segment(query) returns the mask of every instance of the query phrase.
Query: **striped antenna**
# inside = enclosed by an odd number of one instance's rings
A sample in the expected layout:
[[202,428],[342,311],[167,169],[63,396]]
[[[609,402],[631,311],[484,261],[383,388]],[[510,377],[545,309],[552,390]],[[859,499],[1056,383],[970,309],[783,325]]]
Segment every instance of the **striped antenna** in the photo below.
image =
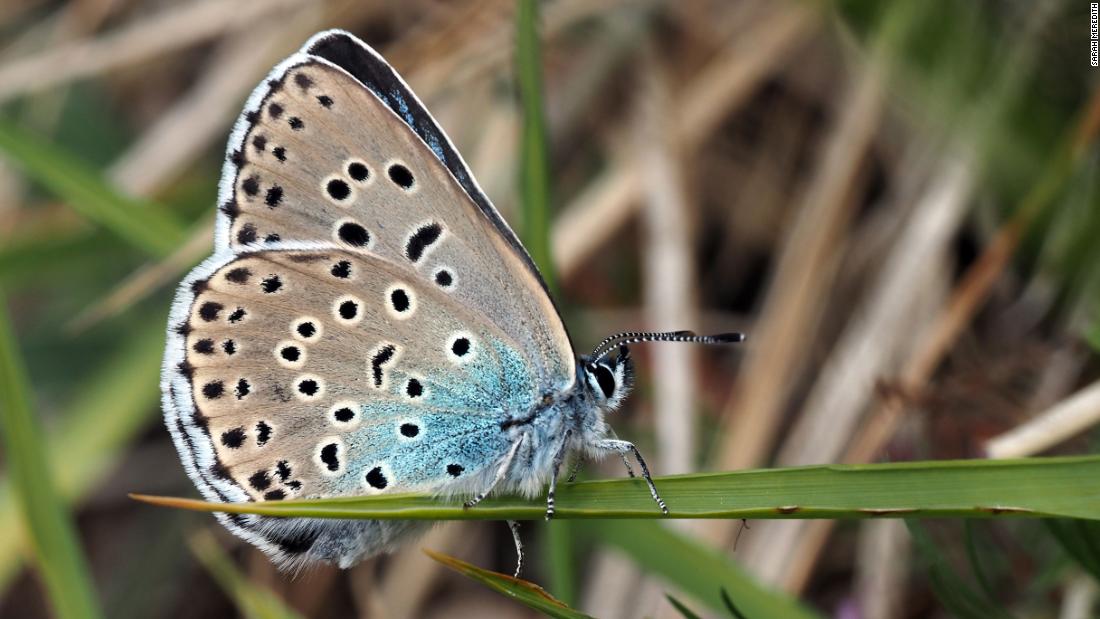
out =
[[596,362],[603,358],[618,346],[647,342],[683,342],[707,344],[724,344],[742,342],[747,338],[744,334],[737,332],[722,333],[710,335],[698,335],[691,331],[683,330],[670,332],[624,332],[607,337],[596,347],[591,356],[592,361]]

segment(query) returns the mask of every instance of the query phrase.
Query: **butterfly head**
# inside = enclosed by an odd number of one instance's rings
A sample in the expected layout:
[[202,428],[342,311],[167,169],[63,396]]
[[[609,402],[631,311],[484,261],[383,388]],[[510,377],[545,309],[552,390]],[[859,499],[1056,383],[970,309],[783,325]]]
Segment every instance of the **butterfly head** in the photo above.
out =
[[[673,332],[630,332],[618,333],[607,338],[598,345],[591,355],[581,357],[580,361],[587,390],[591,393],[598,405],[605,410],[612,410],[618,407],[629,392],[633,384],[633,367],[627,344],[650,342],[669,342],[715,344],[725,344],[743,342],[746,337],[740,333],[721,333],[713,335],[698,335],[690,331],[675,331]],[[617,355],[611,355],[617,349]]]
[[618,347],[618,353],[614,356],[607,354],[599,358],[585,356],[580,359],[586,386],[600,408],[608,411],[616,409],[629,393],[633,383],[634,368],[628,349],[624,344]]

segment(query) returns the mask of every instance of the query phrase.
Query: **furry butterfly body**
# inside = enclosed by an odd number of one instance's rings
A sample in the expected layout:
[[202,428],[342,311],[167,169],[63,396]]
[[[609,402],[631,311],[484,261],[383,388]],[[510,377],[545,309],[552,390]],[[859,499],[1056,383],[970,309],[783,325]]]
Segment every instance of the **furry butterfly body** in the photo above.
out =
[[[172,307],[162,378],[164,416],[187,472],[208,501],[239,502],[413,491],[469,497],[471,507],[492,490],[535,495],[549,482],[548,516],[553,514],[553,489],[566,454],[634,453],[650,481],[634,445],[615,439],[602,418],[624,398],[631,380],[627,348],[611,338],[591,357],[578,357],[538,271],[512,231],[483,194],[450,141],[396,73],[375,52],[350,34],[331,30],[314,36],[299,52],[279,65],[251,96],[230,140],[220,191],[214,255],[187,275]],[[424,527],[416,522],[283,519],[221,514],[220,522],[285,565],[325,560],[345,567],[406,540]],[[709,341],[681,332],[663,336],[681,341]]]

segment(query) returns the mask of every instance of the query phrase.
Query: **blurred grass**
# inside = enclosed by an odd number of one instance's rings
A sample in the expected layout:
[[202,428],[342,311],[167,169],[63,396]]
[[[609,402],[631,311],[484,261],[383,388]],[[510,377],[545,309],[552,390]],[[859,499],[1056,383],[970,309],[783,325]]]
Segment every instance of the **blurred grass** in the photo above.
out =
[[1048,519],[1043,521],[1050,533],[1059,543],[1064,551],[1082,568],[1100,583],[1100,523],[1091,521],[1064,519]]
[[1010,619],[1011,615],[991,599],[983,589],[976,589],[968,583],[952,567],[940,548],[921,524],[914,520],[907,520],[906,523],[921,561],[926,565],[932,589],[936,596],[948,611],[960,619]]
[[248,619],[304,619],[301,615],[289,607],[272,592],[252,582],[240,572],[210,532],[205,530],[192,536],[190,543],[193,554],[206,569],[213,579],[235,603],[242,616]]
[[559,619],[591,619],[590,617],[571,608],[566,604],[554,598],[540,587],[527,581],[481,568],[455,558],[425,549],[424,551],[429,557],[467,577],[482,584],[507,597],[525,605],[547,616]]
[[[555,517],[563,519],[620,519],[707,518],[738,519],[920,517],[1067,517],[1100,520],[1100,494],[1095,492],[1095,480],[1100,478],[1100,456],[1002,460],[962,460],[853,465],[827,465],[660,477],[654,480],[671,513],[661,516],[641,479],[600,480],[558,485]],[[545,516],[545,504],[542,498],[489,497],[472,509],[465,509],[461,500],[409,494],[233,504],[137,495],[133,498],[160,505],[202,511],[327,518],[465,520],[539,520]]]
[[[517,0],[515,64],[522,123],[520,151],[519,186],[521,224],[520,237],[538,268],[550,291],[554,291],[556,279],[550,252],[550,205],[551,199],[549,149],[543,90],[542,58],[539,31],[539,5],[537,0]],[[548,522],[541,528],[541,557],[547,572],[550,590],[567,605],[576,602],[575,557],[571,524],[560,520]]]
[[[46,442],[39,442],[39,453],[46,454],[61,499],[73,506],[98,488],[103,478],[124,455],[126,448],[156,415],[159,392],[158,380],[164,337],[162,316],[153,314],[131,324],[129,335],[118,349],[97,364],[97,368],[82,380],[68,404],[57,416],[64,421],[50,432]],[[12,479],[0,479],[0,529],[6,532],[0,539],[0,589],[4,589],[13,576],[23,556],[19,547],[27,540],[12,503]]]
[[620,549],[647,571],[658,576],[707,605],[714,613],[725,615],[728,611],[722,592],[727,591],[739,610],[748,618],[782,617],[793,619],[808,619],[820,616],[786,594],[762,586],[742,568],[729,558],[695,540],[655,522],[631,520],[585,523],[582,529],[588,542],[595,544],[610,544]]
[[46,452],[43,436],[31,408],[31,388],[21,360],[11,323],[7,313],[7,300],[0,289],[0,418],[7,471],[12,481],[12,494],[21,511],[23,525],[29,533],[39,573],[45,585],[54,612],[61,618],[95,618],[101,615],[94,591],[94,585],[70,514],[61,500]]
[[542,62],[538,32],[538,0],[517,0],[516,35],[516,70],[522,114],[521,154],[519,187],[521,208],[521,228],[520,237],[550,289],[554,290],[555,280],[550,253],[550,210],[551,192],[547,134],[543,95]]
[[0,119],[0,150],[27,174],[81,215],[112,232],[132,245],[155,256],[166,257],[185,240],[185,228],[171,214],[155,204],[123,195],[108,183],[102,176],[79,159],[40,136],[30,133],[8,120]]
[[[595,548],[601,545],[610,545],[619,548],[644,569],[706,604],[713,612],[734,617],[762,617],[811,618],[820,616],[785,593],[762,586],[734,562],[721,554],[686,536],[654,522],[640,521],[600,521],[582,523],[576,528],[587,546]],[[683,614],[688,617],[691,610],[676,601],[669,600]],[[736,602],[736,614],[731,608],[731,598]],[[501,575],[502,580],[511,578]]]

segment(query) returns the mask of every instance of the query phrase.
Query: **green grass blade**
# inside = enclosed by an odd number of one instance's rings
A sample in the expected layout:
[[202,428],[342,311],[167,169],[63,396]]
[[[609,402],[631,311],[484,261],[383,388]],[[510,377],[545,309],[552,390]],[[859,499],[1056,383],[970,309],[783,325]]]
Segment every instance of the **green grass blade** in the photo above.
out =
[[[670,508],[670,518],[717,518],[730,519],[920,517],[1062,517],[1100,520],[1100,492],[1096,492],[1096,480],[1100,478],[1100,456],[941,461],[853,465],[831,465],[674,476],[654,480]],[[234,504],[206,503],[196,500],[134,496],[148,502],[203,511],[334,518],[462,520],[536,520],[544,517],[545,505],[541,499],[527,500],[510,496],[488,498],[473,509],[464,509],[460,498],[447,500],[420,495],[395,494],[382,496]],[[566,519],[662,519],[641,479],[618,479],[561,484],[556,497],[556,517]]]
[[540,587],[527,581],[480,568],[455,558],[425,549],[427,555],[438,562],[508,597],[548,616],[561,619],[592,619],[587,615],[575,610],[553,597]]
[[681,615],[685,619],[703,619],[683,603],[673,596],[666,593],[665,597],[669,602]]
[[538,23],[538,3],[534,0],[518,0],[516,66],[522,112],[521,161],[520,166],[521,227],[520,237],[551,290],[554,286],[549,240],[550,216],[550,197],[549,164],[546,124],[543,102],[542,72],[540,46],[537,29]]
[[111,231],[134,246],[155,256],[166,256],[185,240],[184,227],[166,211],[157,205],[121,194],[85,163],[42,138],[27,132],[5,119],[0,119],[0,150],[28,175],[83,216]]
[[[550,290],[554,289],[555,279],[550,251],[550,203],[551,199],[548,139],[543,97],[542,62],[538,29],[539,23],[539,5],[537,0],[517,0],[515,61],[520,103],[522,111],[521,156],[519,178],[521,217],[520,237]],[[542,542],[547,551],[543,554],[551,591],[568,604],[574,603],[576,578],[571,529],[568,522],[552,523],[543,529]]]
[[12,480],[14,494],[21,509],[24,523],[29,531],[39,572],[45,584],[53,609],[57,616],[65,618],[92,618],[101,616],[90,575],[72,522],[56,490],[45,453],[43,437],[31,410],[31,392],[7,313],[5,297],[0,290],[0,420],[7,467]]
[[575,604],[577,599],[576,586],[577,585],[574,556],[574,523],[567,520],[556,520],[547,523],[540,529],[543,551],[539,554],[545,562],[548,586],[557,598],[567,604]]
[[289,607],[280,599],[270,591],[248,581],[224,552],[210,533],[205,531],[192,537],[190,544],[193,554],[207,570],[214,580],[235,603],[242,616],[251,619],[302,619],[301,615]]
[[735,564],[715,550],[655,522],[635,521],[605,522],[589,523],[583,530],[595,535],[593,541],[614,545],[632,557],[638,565],[662,578],[707,605],[714,611],[724,615],[729,612],[722,595],[723,590],[727,591],[738,610],[750,619],[774,617],[797,618],[810,618],[818,616],[786,595],[765,589]]
[[952,568],[924,527],[914,520],[906,520],[906,524],[913,539],[917,554],[927,566],[930,582],[934,593],[947,610],[961,619],[1010,619],[1011,615],[994,604],[991,600],[974,589]]
[[[75,392],[71,402],[59,416],[66,421],[48,436],[49,460],[61,498],[71,506],[93,490],[123,454],[125,445],[152,420],[157,418],[159,393],[158,378],[164,342],[164,324],[162,316],[156,315],[134,323],[131,328],[131,335],[119,349],[104,359]],[[11,499],[12,488],[7,478],[0,481],[0,530],[6,533],[0,536],[0,591],[10,582],[23,555],[19,549],[27,540]]]
[[1068,555],[1076,561],[1079,565],[1100,582],[1100,522],[1063,519],[1050,519],[1043,522]]

